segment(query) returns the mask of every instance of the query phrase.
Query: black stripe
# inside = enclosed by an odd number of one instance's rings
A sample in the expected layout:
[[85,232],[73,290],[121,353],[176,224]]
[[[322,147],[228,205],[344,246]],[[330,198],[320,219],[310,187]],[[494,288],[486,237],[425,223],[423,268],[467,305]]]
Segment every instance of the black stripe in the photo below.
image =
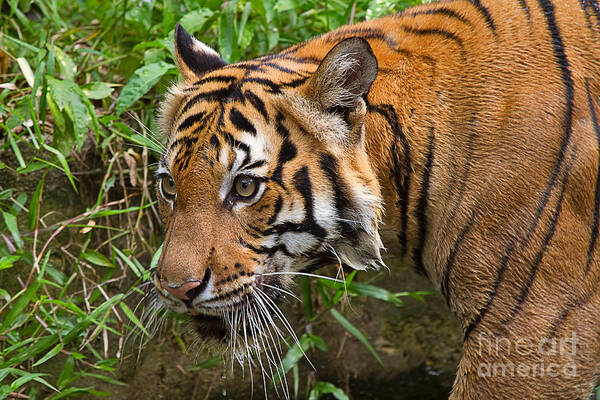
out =
[[260,113],[267,123],[269,122],[269,117],[266,109],[265,104],[262,99],[261,99],[256,95],[252,92],[248,90],[246,90],[243,94],[245,98],[247,98],[257,111]]
[[449,307],[450,305],[450,289],[449,284],[451,272],[454,265],[455,259],[459,248],[462,243],[471,229],[477,212],[473,210],[467,222],[463,228],[460,232],[453,246],[452,247],[443,269],[443,276],[441,282],[441,291],[445,298]]
[[250,149],[248,145],[234,138],[231,134],[226,132],[225,134],[224,132],[225,141],[233,148],[241,149],[243,151],[248,154],[250,153]]
[[214,133],[210,138],[210,143],[215,149],[216,153],[216,157],[217,161],[219,161],[221,145],[220,146],[220,142],[218,138]]
[[481,4],[480,0],[470,0],[470,3],[474,5],[480,13],[485,19],[488,27],[492,32],[495,37],[497,35],[495,23],[494,22],[490,12],[483,4]]
[[417,244],[413,251],[413,260],[417,271],[428,276],[428,274],[423,262],[423,254],[427,233],[427,218],[426,213],[430,184],[430,180],[432,169],[434,156],[435,142],[434,128],[431,126],[428,141],[428,151],[425,165],[424,167],[422,181],[420,191],[415,210],[415,216],[417,220],[418,228]]
[[354,36],[358,36],[363,39],[367,40],[371,39],[380,40],[384,42],[389,48],[393,49],[397,47],[396,41],[391,37],[387,35],[379,29],[369,28],[360,28],[358,29],[354,29],[344,30],[330,34],[324,37],[328,43],[337,42],[350,37]]
[[[258,238],[262,238],[262,235],[254,232],[253,233],[252,228],[249,224],[248,228],[244,227],[243,228],[243,229],[246,233],[247,234],[252,237],[258,239]],[[259,231],[260,233],[260,230]]]
[[464,44],[462,40],[454,33],[447,31],[443,29],[433,29],[435,28],[427,29],[421,29],[410,27],[402,26],[402,30],[403,30],[407,33],[421,36],[428,35],[434,35],[444,37],[442,38],[448,39],[456,43],[458,47],[460,47],[462,54],[464,58]]
[[477,326],[487,313],[495,297],[501,281],[502,281],[504,276],[510,255],[514,250],[515,247],[516,237],[512,236],[507,246],[506,252],[503,257],[501,261],[500,266],[497,277],[493,285],[492,289],[488,298],[486,302],[474,319],[465,330],[464,339],[466,341],[470,334]]
[[592,6],[589,4],[589,0],[580,0],[580,4],[584,13],[585,17],[587,21],[588,29],[593,32],[594,32],[594,27],[590,12],[588,8]]
[[347,190],[339,174],[337,160],[330,154],[326,153],[322,153],[319,158],[319,163],[321,168],[327,177],[331,185],[333,192],[334,202],[338,219],[336,222],[340,227],[340,232],[343,237],[346,238],[356,232],[346,220],[351,219],[345,217],[345,210],[351,206],[351,200]]
[[245,78],[243,81],[244,83],[251,82],[268,87],[270,92],[274,94],[278,94],[281,93],[280,85],[267,78],[262,78],[248,77],[250,78]]
[[592,10],[593,11],[595,16],[596,16],[596,22],[597,26],[600,26],[600,7],[598,4],[597,0],[588,0]]
[[407,220],[408,198],[408,186],[410,182],[409,176],[403,172],[397,151],[397,145],[395,140],[391,147],[391,156],[393,163],[393,179],[397,196],[398,196],[397,205],[400,209],[400,228],[397,235],[403,254],[406,250],[406,232]]
[[[428,64],[433,67],[432,74],[435,75],[435,68],[437,64],[437,60],[434,58],[426,55],[415,53],[407,49],[401,48],[396,48],[392,50],[399,54],[401,54],[407,57],[413,57],[421,59],[424,62]],[[379,68],[378,69],[379,72],[391,73],[395,73],[397,71],[392,71],[391,69]]]
[[[564,125],[565,133],[563,137],[556,161],[547,186],[541,198],[533,220],[522,243],[527,243],[531,237],[549,200],[550,194],[555,184],[560,170],[564,161],[565,152],[570,140],[572,132],[572,121],[574,92],[574,88],[568,61],[565,52],[560,32],[556,23],[554,12],[554,7],[550,0],[538,0],[544,14],[551,37],[555,58],[561,72],[563,82],[565,86],[565,118]],[[483,307],[466,329],[465,334],[465,341],[469,336],[486,314],[494,299],[498,288],[503,278],[510,257],[515,249],[517,238],[512,236],[508,244],[506,250],[501,262],[498,274],[489,297]]]
[[[250,162],[250,149],[248,145],[236,139],[229,133],[224,133],[224,137],[226,142],[234,149],[239,149],[245,153],[244,159],[239,167],[241,168],[246,165]],[[233,161],[229,166],[229,171],[233,167],[234,163]]]
[[222,99],[221,101],[217,103],[217,107],[215,107],[219,110],[219,114],[217,120],[217,128],[221,130],[225,122],[224,120],[225,110],[224,105]]
[[406,235],[408,215],[408,199],[410,188],[410,172],[412,169],[410,148],[406,137],[399,123],[397,115],[394,108],[389,104],[374,105],[368,104],[368,111],[377,113],[383,116],[386,120],[396,139],[399,140],[402,146],[402,160],[398,159],[396,142],[393,143],[391,149],[394,165],[394,178],[398,199],[397,205],[400,209],[400,227],[398,235],[399,243],[405,252],[407,239]]
[[413,11],[408,14],[401,14],[404,15],[416,16],[421,15],[441,15],[453,19],[457,20],[472,27],[472,23],[465,17],[454,10],[443,7],[438,8],[425,10]]
[[180,115],[184,114],[190,108],[196,104],[202,101],[211,101],[220,100],[226,97],[230,92],[230,87],[225,87],[227,88],[222,88],[206,92],[203,92],[195,95],[185,104],[180,113]]
[[273,225],[273,224],[276,220],[282,208],[283,202],[283,198],[279,195],[275,202],[274,206],[274,210],[273,213],[267,222],[268,225]]
[[206,112],[199,112],[188,117],[177,127],[176,131],[181,131],[186,129],[201,121],[206,116]]
[[169,151],[170,150],[174,149],[177,145],[181,145],[183,147],[187,149],[193,145],[198,141],[199,137],[197,136],[184,136],[178,138],[174,141],[173,141],[169,147]]
[[282,172],[283,164],[291,160],[296,157],[297,153],[296,147],[289,139],[289,132],[283,124],[283,120],[284,118],[283,114],[279,112],[276,119],[276,129],[280,136],[284,139],[279,152],[278,157],[278,161],[275,169],[271,177],[271,179],[277,183],[285,189],[282,179]]
[[596,179],[594,201],[594,207],[592,231],[588,250],[585,271],[586,276],[589,272],[598,236],[600,215],[600,129],[593,99],[590,90],[588,79],[585,79],[585,85],[589,108],[598,145],[598,169]]
[[564,160],[566,150],[572,135],[572,125],[574,93],[574,85],[571,74],[569,62],[564,51],[564,47],[560,33],[554,15],[554,7],[550,0],[538,0],[544,12],[552,40],[553,48],[556,60],[561,72],[563,82],[565,86],[565,114],[564,127],[565,131],[550,178],[535,215],[534,220],[526,238],[528,240],[536,227],[540,217],[547,204],[552,190],[555,185]]
[[528,20],[531,20],[531,17],[530,10],[526,2],[526,0],[518,0],[521,7],[526,14]]
[[304,222],[301,224],[305,227],[301,230],[305,230],[313,234],[318,237],[323,238],[326,236],[326,231],[315,222],[314,217],[314,210],[312,188],[311,180],[309,175],[307,166],[304,166],[295,173],[293,179],[296,190],[303,196],[305,212],[306,213]]
[[295,88],[301,85],[307,81],[309,77],[310,76],[304,76],[302,77],[296,78],[290,81],[286,82],[282,82],[281,85],[283,87],[288,87]]
[[246,166],[245,165],[243,169],[245,170],[254,169],[262,166],[266,164],[266,161],[264,160],[258,160]]
[[178,172],[181,172],[188,167],[189,163],[191,159],[190,150],[188,147],[185,147],[183,152],[179,153],[176,158],[173,162],[173,164],[177,166],[177,168]]
[[231,107],[229,114],[229,118],[232,123],[235,127],[241,131],[247,132],[255,136],[256,134],[256,129],[244,115],[234,107]]
[[[262,234],[266,236],[275,234],[279,235],[288,232],[296,233],[303,232],[307,232],[321,239],[326,238],[327,232],[314,220],[314,204],[311,181],[309,175],[307,166],[304,166],[295,173],[293,178],[294,186],[303,198],[305,215],[304,220],[300,223],[296,223],[289,221],[276,225],[263,231]],[[277,212],[281,209],[277,202],[275,206]],[[275,213],[269,220],[274,222],[276,215]]]
[[322,61],[319,58],[310,56],[302,56],[292,55],[290,54],[297,51],[301,48],[312,42],[312,40],[307,41],[290,47],[284,50],[280,53],[262,56],[255,60],[265,62],[273,60],[284,60],[300,64],[318,64]]
[[281,57],[280,58],[293,61],[302,64],[311,64],[316,65],[320,64],[321,60],[319,58],[311,56],[296,56],[285,55]]
[[195,90],[199,89],[193,86],[198,86],[209,83],[230,83],[236,80],[237,78],[233,76],[222,76],[224,75],[217,76],[211,75],[202,78],[194,83],[192,87],[185,89],[188,90]]
[[560,193],[555,210],[551,217],[549,229],[544,238],[541,247],[538,251],[534,260],[525,284],[522,288],[516,303],[511,311],[510,316],[501,323],[505,324],[512,320],[521,309],[530,292],[531,286],[536,276],[541,261],[555,232],[557,223],[562,209],[562,205],[567,184],[570,172],[570,166],[565,169]]
[[276,69],[282,72],[284,72],[290,74],[295,74],[298,72],[296,71],[280,65],[274,62],[268,61],[264,63],[264,65],[274,69]]

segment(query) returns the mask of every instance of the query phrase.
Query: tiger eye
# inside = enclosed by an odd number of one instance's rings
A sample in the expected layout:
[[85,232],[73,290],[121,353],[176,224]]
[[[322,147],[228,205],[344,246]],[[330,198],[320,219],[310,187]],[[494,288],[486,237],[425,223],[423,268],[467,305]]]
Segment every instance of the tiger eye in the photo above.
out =
[[160,181],[161,191],[166,198],[169,199],[173,199],[176,195],[176,190],[175,183],[172,177],[167,175],[161,177]]
[[238,176],[235,180],[234,184],[234,188],[237,195],[241,197],[248,198],[254,195],[257,189],[258,185],[255,179],[251,177],[247,176]]

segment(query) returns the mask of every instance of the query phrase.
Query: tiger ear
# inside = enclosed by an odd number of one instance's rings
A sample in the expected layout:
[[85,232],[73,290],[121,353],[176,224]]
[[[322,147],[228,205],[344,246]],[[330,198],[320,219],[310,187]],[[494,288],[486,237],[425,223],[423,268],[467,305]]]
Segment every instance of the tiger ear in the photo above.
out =
[[352,37],[342,41],[332,48],[322,61],[316,71],[311,77],[306,87],[304,95],[323,111],[351,111],[361,104],[363,96],[367,95],[373,82],[377,76],[378,66],[377,60],[368,42],[362,38]]
[[175,28],[175,51],[178,68],[183,77],[185,84],[191,84],[199,79],[198,78],[206,73],[224,66],[227,64],[215,50],[199,41],[190,35],[178,22]]

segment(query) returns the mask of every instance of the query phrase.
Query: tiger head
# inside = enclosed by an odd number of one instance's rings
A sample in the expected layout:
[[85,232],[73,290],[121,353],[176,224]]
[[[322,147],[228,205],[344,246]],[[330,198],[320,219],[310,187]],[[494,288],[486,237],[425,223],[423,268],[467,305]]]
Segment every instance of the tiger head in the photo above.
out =
[[230,346],[252,314],[266,324],[277,311],[276,301],[285,292],[296,272],[313,270],[332,261],[358,269],[382,266],[378,228],[382,208],[379,185],[366,154],[364,140],[365,98],[377,74],[377,62],[368,43],[359,37],[344,40],[330,50],[322,61],[314,57],[300,57],[291,52],[229,65],[213,50],[195,39],[178,24],[175,36],[175,55],[184,82],[173,87],[160,109],[160,128],[168,138],[157,172],[157,196],[167,235],[153,282],[162,301],[172,311],[191,314],[201,336],[215,338]]

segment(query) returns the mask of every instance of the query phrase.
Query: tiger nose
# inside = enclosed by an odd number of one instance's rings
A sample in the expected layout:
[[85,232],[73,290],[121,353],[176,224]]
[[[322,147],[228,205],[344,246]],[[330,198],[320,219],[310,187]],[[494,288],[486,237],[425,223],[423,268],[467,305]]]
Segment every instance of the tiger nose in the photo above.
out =
[[202,293],[205,290],[210,279],[211,273],[210,269],[207,269],[204,276],[202,280],[193,280],[187,281],[181,284],[177,284],[169,283],[165,281],[161,281],[162,288],[169,292],[173,296],[181,300],[186,301],[192,300]]

